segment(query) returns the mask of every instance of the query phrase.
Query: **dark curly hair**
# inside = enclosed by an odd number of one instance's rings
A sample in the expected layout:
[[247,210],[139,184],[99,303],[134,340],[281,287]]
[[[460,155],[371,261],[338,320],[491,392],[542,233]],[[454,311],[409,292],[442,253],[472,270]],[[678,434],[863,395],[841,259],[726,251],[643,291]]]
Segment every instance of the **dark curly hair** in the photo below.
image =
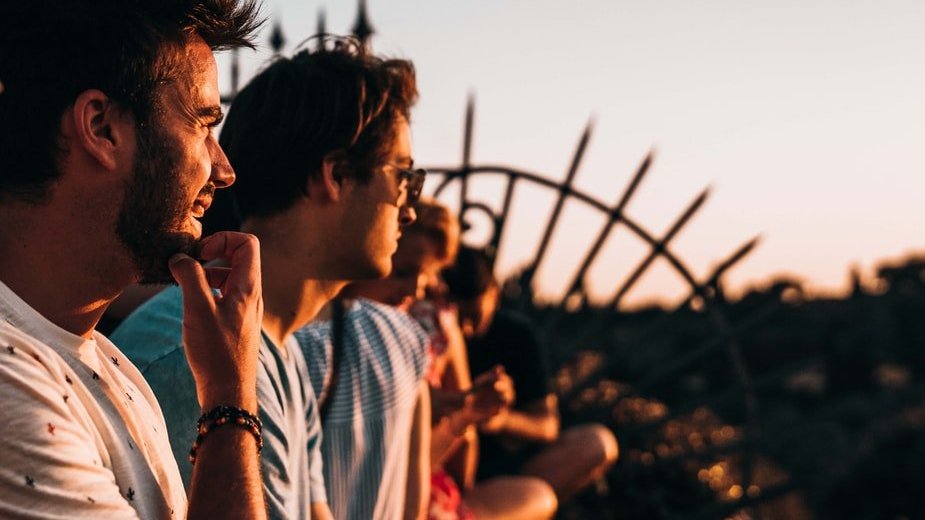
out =
[[[384,161],[391,145],[400,119],[410,120],[410,110],[417,98],[415,72],[411,61],[376,57],[352,38],[323,37],[314,50],[301,50],[291,57],[278,57],[252,79],[236,97],[230,109],[220,136],[220,143],[236,172],[236,185],[217,196],[210,214],[227,221],[228,197],[233,197],[237,207],[237,219],[274,214],[289,209],[298,197],[305,195],[308,177],[319,174],[325,157],[340,158],[339,166],[343,175],[367,182],[375,168]],[[215,202],[225,207],[214,213]]]
[[98,88],[134,116],[141,130],[154,123],[159,89],[177,76],[181,63],[183,47],[191,35],[196,34],[215,50],[244,46],[253,47],[252,38],[262,23],[255,0],[30,0],[3,2],[0,17],[0,81],[5,86],[0,98],[0,199],[10,196],[37,203],[44,199],[51,184],[59,175],[59,162],[62,151],[59,134],[61,116],[82,92]]

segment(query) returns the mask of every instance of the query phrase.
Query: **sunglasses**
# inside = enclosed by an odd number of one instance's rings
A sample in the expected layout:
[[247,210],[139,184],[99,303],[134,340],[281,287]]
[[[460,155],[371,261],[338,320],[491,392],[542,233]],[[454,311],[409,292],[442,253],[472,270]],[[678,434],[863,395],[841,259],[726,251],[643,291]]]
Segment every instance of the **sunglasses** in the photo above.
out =
[[410,205],[415,203],[420,199],[427,173],[424,168],[410,169],[404,168],[393,164],[398,173],[400,181],[407,181],[407,200],[406,204]]

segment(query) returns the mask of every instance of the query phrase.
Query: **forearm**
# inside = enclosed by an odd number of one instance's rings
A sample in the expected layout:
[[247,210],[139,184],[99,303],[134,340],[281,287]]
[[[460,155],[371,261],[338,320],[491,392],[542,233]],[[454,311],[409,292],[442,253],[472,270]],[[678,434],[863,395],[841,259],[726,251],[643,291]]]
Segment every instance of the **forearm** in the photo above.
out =
[[193,520],[219,518],[231,516],[243,519],[264,519],[266,516],[256,440],[250,431],[234,426],[225,426],[216,429],[210,433],[199,448],[193,471],[189,495],[189,507],[188,518]]
[[444,468],[456,481],[462,490],[471,490],[475,484],[475,479],[478,468],[479,448],[478,437],[475,428],[469,428],[459,444],[451,452],[447,457],[444,463]]
[[443,466],[447,459],[455,453],[467,440],[467,436],[475,434],[472,422],[468,422],[462,418],[462,413],[456,413],[445,417],[433,426],[431,434],[431,462],[432,466]]
[[558,416],[554,414],[541,414],[529,413],[517,410],[509,410],[505,415],[503,421],[497,429],[496,433],[513,437],[519,440],[546,443],[551,443],[558,439],[560,424]]

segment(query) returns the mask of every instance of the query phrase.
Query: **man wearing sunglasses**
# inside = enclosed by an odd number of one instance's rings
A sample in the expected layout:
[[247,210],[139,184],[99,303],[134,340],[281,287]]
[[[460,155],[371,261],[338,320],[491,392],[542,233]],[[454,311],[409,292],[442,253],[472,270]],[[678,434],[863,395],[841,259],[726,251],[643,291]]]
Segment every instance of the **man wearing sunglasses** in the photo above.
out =
[[[272,518],[331,518],[320,456],[321,439],[318,408],[304,358],[291,333],[307,324],[349,281],[387,276],[402,228],[416,219],[411,205],[420,194],[426,172],[413,169],[409,125],[410,109],[417,96],[413,66],[409,61],[375,58],[350,39],[318,40],[316,51],[302,50],[290,58],[277,57],[238,94],[228,113],[219,141],[237,172],[237,189],[219,194],[203,226],[210,230],[245,229],[260,239],[264,309],[257,394],[263,428],[262,462],[267,503]],[[189,369],[184,360],[180,317],[181,293],[168,288],[143,305],[114,332],[149,383],[162,404],[173,450],[185,479],[191,474],[187,456],[198,412]]]

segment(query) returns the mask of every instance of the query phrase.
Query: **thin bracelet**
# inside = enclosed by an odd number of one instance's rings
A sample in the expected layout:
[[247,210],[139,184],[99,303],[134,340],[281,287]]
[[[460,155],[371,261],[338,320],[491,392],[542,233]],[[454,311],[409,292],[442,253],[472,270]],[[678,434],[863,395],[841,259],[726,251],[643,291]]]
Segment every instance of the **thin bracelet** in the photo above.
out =
[[229,406],[219,405],[201,416],[197,422],[198,434],[189,452],[189,459],[191,466],[195,464],[200,446],[207,435],[215,429],[228,424],[244,428],[253,435],[257,443],[257,451],[259,456],[263,448],[262,430],[262,423],[258,417],[243,409]]

